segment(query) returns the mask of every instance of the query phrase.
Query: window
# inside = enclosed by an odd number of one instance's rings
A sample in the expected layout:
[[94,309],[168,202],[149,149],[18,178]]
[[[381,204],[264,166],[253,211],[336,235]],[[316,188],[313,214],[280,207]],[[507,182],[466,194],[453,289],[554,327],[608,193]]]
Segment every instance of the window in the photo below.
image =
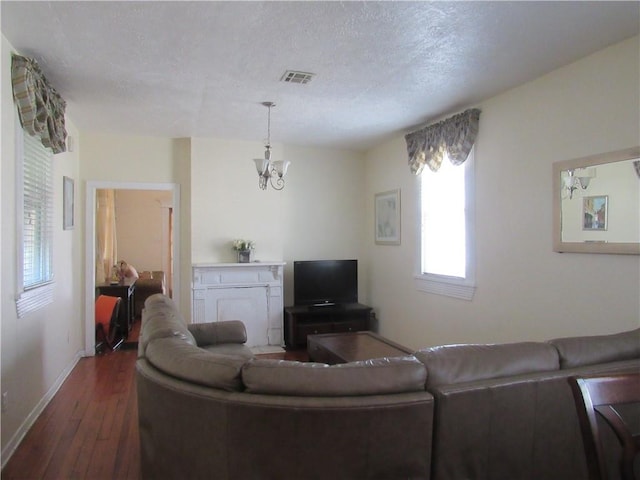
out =
[[446,155],[437,173],[425,167],[420,176],[420,215],[421,223],[418,262],[417,289],[425,291],[470,300],[473,296],[475,289],[474,236],[473,212],[474,202],[474,156],[472,150],[466,161],[458,166],[453,166]]
[[18,284],[19,294],[16,303],[19,317],[52,302],[53,258],[53,179],[52,152],[43,146],[39,138],[25,134],[17,122],[17,185],[22,187],[18,192],[17,206]]

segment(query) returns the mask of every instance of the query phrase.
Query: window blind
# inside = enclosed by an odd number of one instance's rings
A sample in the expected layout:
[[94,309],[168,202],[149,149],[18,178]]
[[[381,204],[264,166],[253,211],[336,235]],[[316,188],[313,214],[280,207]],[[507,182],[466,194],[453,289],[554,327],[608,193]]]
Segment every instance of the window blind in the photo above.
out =
[[41,144],[40,140],[25,133],[18,127],[21,140],[17,143],[23,148],[18,148],[18,185],[22,185],[18,205],[18,218],[23,218],[18,230],[18,245],[23,245],[19,256],[18,273],[19,294],[16,299],[16,310],[19,318],[53,302],[53,181],[52,152]]
[[49,149],[44,148],[37,137],[24,134],[23,198],[23,288],[26,290],[51,281],[53,276],[52,262],[53,244],[53,192],[52,169],[52,154]]

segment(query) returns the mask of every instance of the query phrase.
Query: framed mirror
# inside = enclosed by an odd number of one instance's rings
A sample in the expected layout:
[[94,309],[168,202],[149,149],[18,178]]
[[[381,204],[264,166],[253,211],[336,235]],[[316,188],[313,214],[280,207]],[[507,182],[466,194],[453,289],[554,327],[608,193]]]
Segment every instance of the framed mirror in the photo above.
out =
[[554,251],[559,252],[620,254],[640,254],[640,146],[627,149],[575,159],[555,162],[553,166],[553,237]]

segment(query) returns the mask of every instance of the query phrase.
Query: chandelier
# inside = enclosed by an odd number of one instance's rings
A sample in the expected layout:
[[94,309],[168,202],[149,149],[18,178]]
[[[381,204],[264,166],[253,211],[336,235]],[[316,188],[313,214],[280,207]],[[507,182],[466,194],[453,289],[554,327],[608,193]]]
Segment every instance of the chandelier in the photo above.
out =
[[[563,174],[563,189],[568,194],[568,198],[572,200],[574,191],[579,189],[586,190],[588,187],[591,181],[596,175],[596,168],[577,168],[575,169],[570,169],[566,171],[566,176]],[[563,195],[563,199],[567,197]]]
[[265,147],[264,158],[254,159],[259,178],[259,186],[262,190],[266,190],[268,182],[276,190],[282,190],[284,187],[284,176],[286,175],[290,162],[288,161],[271,161],[270,126],[270,117],[271,109],[276,104],[272,102],[262,102],[262,105],[268,108],[267,142]]

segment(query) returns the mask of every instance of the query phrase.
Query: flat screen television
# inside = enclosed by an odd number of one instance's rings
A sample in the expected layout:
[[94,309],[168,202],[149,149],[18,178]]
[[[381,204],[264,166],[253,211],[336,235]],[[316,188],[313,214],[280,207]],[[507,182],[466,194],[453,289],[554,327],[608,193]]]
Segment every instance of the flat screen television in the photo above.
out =
[[357,260],[315,260],[311,261],[294,261],[294,305],[321,306],[337,305],[348,303],[357,303],[358,295]]

